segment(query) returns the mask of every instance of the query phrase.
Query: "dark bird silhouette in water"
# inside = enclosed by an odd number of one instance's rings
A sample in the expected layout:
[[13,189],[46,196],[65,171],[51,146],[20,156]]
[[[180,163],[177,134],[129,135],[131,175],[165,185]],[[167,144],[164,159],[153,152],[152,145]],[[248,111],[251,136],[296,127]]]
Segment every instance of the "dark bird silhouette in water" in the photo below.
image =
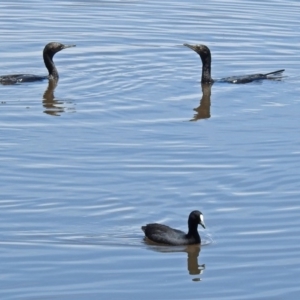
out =
[[51,42],[46,45],[43,51],[43,57],[45,65],[49,73],[48,76],[43,76],[28,74],[20,74],[8,75],[0,76],[0,84],[5,84],[3,85],[12,84],[26,82],[30,82],[39,81],[47,79],[53,79],[57,81],[59,78],[58,72],[54,63],[53,60],[54,55],[58,52],[64,49],[72,47],[74,47],[77,45],[64,45],[60,43],[56,42]]
[[184,46],[188,47],[197,53],[200,57],[202,61],[202,76],[201,83],[212,83],[216,81],[218,82],[237,83],[235,84],[242,83],[247,83],[260,80],[267,79],[278,79],[282,78],[282,72],[284,72],[284,69],[279,70],[272,72],[263,74],[259,73],[255,74],[240,76],[234,76],[230,77],[222,78],[218,80],[213,80],[211,76],[211,54],[210,49],[206,46],[201,44],[197,45],[184,44]]
[[189,229],[187,234],[180,230],[175,229],[165,225],[156,223],[152,223],[141,227],[144,232],[146,237],[153,242],[158,243],[169,245],[184,245],[201,244],[201,239],[199,234],[197,230],[199,223],[204,229],[205,226],[203,214],[199,211],[195,210],[190,213],[188,220],[188,229]]

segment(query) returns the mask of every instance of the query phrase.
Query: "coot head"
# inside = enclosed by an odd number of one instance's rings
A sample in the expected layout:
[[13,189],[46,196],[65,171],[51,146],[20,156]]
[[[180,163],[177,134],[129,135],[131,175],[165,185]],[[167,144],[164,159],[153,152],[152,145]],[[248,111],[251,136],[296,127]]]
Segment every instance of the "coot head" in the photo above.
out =
[[196,210],[190,213],[188,220],[189,228],[197,228],[198,224],[199,224],[204,228],[205,228],[204,217],[202,213],[200,211]]

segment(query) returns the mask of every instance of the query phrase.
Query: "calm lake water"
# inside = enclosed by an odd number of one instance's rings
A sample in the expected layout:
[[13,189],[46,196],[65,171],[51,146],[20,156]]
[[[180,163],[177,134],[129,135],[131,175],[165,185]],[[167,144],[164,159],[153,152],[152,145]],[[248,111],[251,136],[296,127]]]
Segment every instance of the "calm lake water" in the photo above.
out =
[[[56,88],[42,82],[0,87],[0,208],[0,299],[153,299],[298,299],[300,292],[299,280],[300,270],[300,167],[300,139],[299,130],[300,100],[300,38],[299,27],[300,1],[292,1],[200,1],[30,1],[22,2],[0,1],[1,52],[1,75],[19,73],[47,74],[42,58],[42,49],[47,42],[55,41],[78,46],[58,53],[54,58],[61,78]],[[150,222],[161,222],[183,230],[187,228],[187,215],[194,209],[202,210],[207,230],[200,230],[203,247],[161,247],[147,244],[139,227]],[[265,73],[284,68],[286,77],[280,81],[266,81],[241,85],[215,83],[210,90],[202,89],[199,82],[201,74],[199,57],[182,43],[203,43],[210,47],[212,54],[212,72],[214,78],[260,72]]]

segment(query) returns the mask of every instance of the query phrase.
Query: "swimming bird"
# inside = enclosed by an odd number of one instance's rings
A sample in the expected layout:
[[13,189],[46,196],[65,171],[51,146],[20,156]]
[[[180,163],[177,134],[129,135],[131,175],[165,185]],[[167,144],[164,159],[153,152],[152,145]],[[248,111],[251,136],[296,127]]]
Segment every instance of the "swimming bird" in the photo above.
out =
[[203,214],[200,211],[196,210],[190,213],[188,220],[188,233],[178,230],[162,224],[154,223],[148,224],[140,228],[144,231],[146,237],[153,242],[170,245],[182,245],[201,244],[201,239],[197,229],[199,223],[204,229],[205,226]]
[[64,45],[60,43],[56,42],[52,42],[47,44],[44,48],[43,53],[43,57],[45,65],[49,72],[48,76],[43,76],[28,74],[20,74],[8,75],[0,76],[0,84],[12,84],[24,82],[29,82],[40,81],[46,79],[51,79],[58,80],[59,78],[58,72],[54,63],[53,60],[54,55],[58,52],[64,49],[72,47],[74,47],[77,45]]
[[[199,44],[197,45],[183,44],[187,47],[191,49],[197,53],[200,57],[202,61],[202,76],[201,83],[213,83],[214,81],[211,76],[211,54],[210,50],[207,46]],[[262,73],[240,76],[235,76],[223,78],[215,81],[221,82],[234,83],[238,84],[239,83],[248,83],[254,81],[265,79],[278,79],[282,78],[281,74],[286,70],[283,69],[272,72],[263,74]]]

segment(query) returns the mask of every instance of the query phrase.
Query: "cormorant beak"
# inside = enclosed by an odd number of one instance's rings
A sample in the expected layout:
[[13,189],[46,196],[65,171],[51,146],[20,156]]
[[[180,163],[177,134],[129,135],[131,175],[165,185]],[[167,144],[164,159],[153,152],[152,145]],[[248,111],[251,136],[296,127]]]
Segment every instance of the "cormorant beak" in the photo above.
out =
[[196,46],[188,44],[182,44],[185,46],[193,50],[194,51],[196,51]]
[[206,228],[205,225],[203,216],[201,213],[199,223],[204,229]]
[[63,49],[74,47],[76,47],[76,45],[64,45]]

